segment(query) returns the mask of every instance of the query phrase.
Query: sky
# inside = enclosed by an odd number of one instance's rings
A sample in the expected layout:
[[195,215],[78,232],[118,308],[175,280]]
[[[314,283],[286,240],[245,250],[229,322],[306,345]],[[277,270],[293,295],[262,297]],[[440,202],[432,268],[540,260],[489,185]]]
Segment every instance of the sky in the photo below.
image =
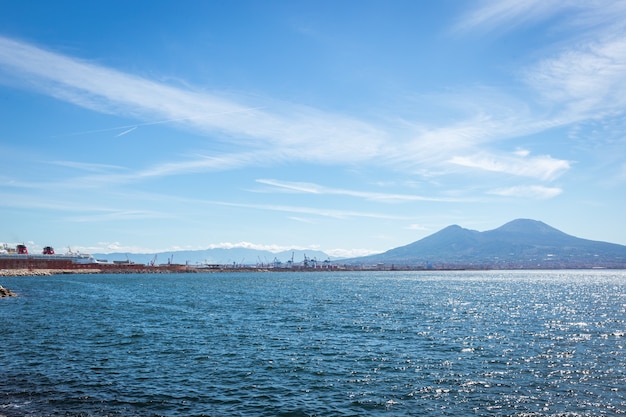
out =
[[344,257],[377,253],[414,242],[453,224],[478,231],[491,230],[517,218],[538,219],[570,235],[626,245],[626,1],[551,0],[441,1],[392,0],[142,1],[0,0],[0,243],[26,243],[33,252],[47,245],[92,253],[143,252],[239,247],[273,250],[313,249]]

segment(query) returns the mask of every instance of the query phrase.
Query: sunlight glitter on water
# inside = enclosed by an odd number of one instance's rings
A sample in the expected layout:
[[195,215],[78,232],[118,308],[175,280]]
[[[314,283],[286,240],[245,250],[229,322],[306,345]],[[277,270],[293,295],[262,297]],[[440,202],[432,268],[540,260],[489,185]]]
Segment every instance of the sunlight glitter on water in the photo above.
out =
[[478,415],[586,416],[615,415],[625,408],[626,377],[624,348],[626,273],[608,271],[549,272],[338,273],[76,276],[21,278],[5,283],[20,293],[20,297],[0,302],[0,320],[20,325],[5,326],[4,337],[6,348],[1,351],[0,388],[0,413],[9,417],[54,415],[89,416],[127,415],[146,416],[296,415],[341,416],[388,414],[403,416]]

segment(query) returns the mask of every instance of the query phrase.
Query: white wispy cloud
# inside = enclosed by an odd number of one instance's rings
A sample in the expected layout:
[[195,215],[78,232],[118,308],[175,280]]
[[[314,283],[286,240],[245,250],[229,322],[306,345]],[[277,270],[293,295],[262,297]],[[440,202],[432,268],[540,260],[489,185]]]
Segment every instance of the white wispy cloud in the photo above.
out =
[[146,210],[111,209],[107,210],[103,210],[99,213],[88,214],[90,213],[66,217],[68,221],[79,222],[100,222],[126,220],[160,219],[171,218],[171,214],[161,212]]
[[263,204],[241,203],[225,202],[206,202],[209,204],[216,204],[226,206],[250,208],[263,210],[284,212],[300,214],[306,214],[341,219],[352,218],[356,217],[361,218],[390,219],[404,219],[404,217],[379,213],[348,210],[326,209],[322,208],[295,206]]
[[137,129],[137,126],[134,126],[116,135],[115,137],[120,137],[132,132],[133,131]]
[[398,194],[371,192],[350,190],[323,186],[318,184],[303,182],[293,182],[270,179],[257,179],[256,182],[289,192],[303,193],[325,195],[341,195],[360,198],[370,200],[384,202],[423,201],[456,202],[463,200],[441,197],[429,197],[407,194]]
[[[452,166],[461,166],[551,181],[569,169],[569,162],[549,156],[529,156],[527,150],[512,156],[483,150],[489,143],[537,132],[577,120],[572,114],[561,114],[550,119],[538,117],[523,103],[508,99],[506,95],[492,90],[468,91],[453,101],[473,110],[465,118],[440,126],[406,120],[401,123],[376,124],[296,104],[262,98],[263,106],[220,96],[173,87],[45,50],[29,44],[0,37],[0,69],[39,91],[83,107],[147,121],[107,130],[122,130],[117,136],[129,134],[139,126],[160,123],[172,123],[195,130],[212,141],[217,139],[232,144],[236,150],[230,153],[172,156],[178,159],[159,163],[130,172],[104,174],[72,180],[74,186],[92,187],[96,184],[114,184],[158,177],[217,170],[239,169],[247,166],[299,161],[329,164],[372,163],[425,176],[442,175]],[[554,101],[574,100],[587,110],[587,117],[608,102],[623,102],[626,92],[622,82],[626,42],[616,37],[602,49],[572,50],[524,69],[524,80],[537,91]],[[489,20],[503,22],[529,9],[536,18],[553,13],[557,5],[543,6],[538,1],[519,6],[512,2],[487,2],[484,7],[489,10],[473,20],[473,26]],[[315,192],[346,195],[378,201],[448,201],[440,198],[343,190],[316,186]],[[590,64],[576,67],[575,60],[581,57]],[[589,67],[597,68],[603,77],[594,77]],[[606,91],[603,97],[593,91]],[[280,187],[287,189],[285,182]]]
[[543,21],[568,11],[575,16],[580,12],[588,13],[594,10],[603,9],[607,6],[612,7],[611,3],[620,3],[618,2],[588,1],[582,0],[562,0],[558,1],[546,0],[527,0],[523,1],[511,0],[485,0],[472,4],[470,10],[464,14],[453,29],[460,32],[474,31],[511,30],[523,25]]
[[[82,199],[74,193],[66,195],[56,193],[52,196],[29,193],[29,194],[0,192],[0,207],[9,207],[29,210],[34,209],[40,209],[52,212],[58,212],[65,213],[67,220],[75,222],[98,221],[121,220],[130,220],[164,218],[171,218],[172,214],[155,210],[133,209],[127,207],[123,208],[118,208],[119,202],[111,202],[106,204],[91,202]],[[130,197],[123,201],[129,202]]]
[[365,256],[374,254],[382,252],[380,250],[362,249],[364,248],[349,249],[335,248],[333,249],[325,249],[324,252],[331,256],[339,258],[351,258]]
[[4,187],[28,189],[38,189],[36,188],[43,189],[47,185],[40,182],[28,181],[24,181],[18,178],[5,176],[0,176],[0,184]]
[[422,231],[429,230],[428,227],[418,224],[411,224],[406,228],[409,230],[417,230]]
[[[436,176],[453,172],[452,166],[463,165],[479,167],[485,163],[476,164],[474,160],[480,157],[496,160],[504,160],[512,158],[509,154],[497,150],[498,143],[527,136],[564,125],[564,120],[541,117],[534,113],[529,104],[501,93],[495,93],[490,89],[480,88],[475,91],[464,91],[453,94],[445,94],[445,100],[463,107],[468,116],[443,126],[431,126],[408,123],[404,134],[407,138],[389,146],[397,146],[387,156],[391,166],[423,176]],[[537,157],[528,157],[530,150],[518,149],[513,153],[517,156],[515,164],[516,169],[506,170],[510,175],[526,175],[537,168]],[[552,162],[563,168],[568,166],[568,161],[551,157]],[[505,166],[497,170],[505,172]],[[472,113],[478,106],[478,113]],[[480,106],[472,103],[479,102]]]
[[[291,161],[346,164],[364,161],[431,174],[444,166],[452,151],[471,150],[487,142],[512,135],[510,126],[529,126],[525,121],[511,123],[483,112],[449,126],[434,126],[414,125],[409,121],[405,126],[379,125],[297,104],[263,99],[263,107],[211,94],[177,88],[52,52],[22,42],[0,37],[0,69],[25,82],[28,87],[80,106],[104,112],[142,119],[147,122],[105,130],[121,130],[118,137],[129,133],[139,126],[160,123],[174,123],[206,135],[208,141],[218,139],[236,146],[237,151],[218,155],[198,155],[153,165],[133,173],[87,178],[82,182],[87,186],[96,183],[116,183],[146,178],[212,170],[241,168],[246,166]],[[387,200],[406,198],[371,194],[360,197]],[[488,111],[503,107],[495,104]]]
[[519,176],[530,177],[548,181],[555,179],[570,168],[570,163],[567,161],[555,159],[548,155],[544,155],[532,157],[525,153],[520,153],[519,151],[513,154],[508,154],[498,155],[484,152],[479,154],[464,156],[454,156],[448,161],[452,164],[470,168]]
[[[258,149],[270,147],[284,150],[282,154],[290,158],[318,161],[340,160],[357,161],[370,158],[376,155],[386,139],[385,133],[370,124],[348,117],[324,112],[310,107],[266,99],[264,104],[272,107],[271,112],[249,104],[211,94],[177,88],[44,50],[31,45],[6,38],[0,36],[0,67],[29,86],[59,99],[102,112],[111,113],[148,120],[166,120],[194,129],[201,133],[215,135],[223,141]],[[135,126],[129,126],[125,133]]]
[[89,163],[74,161],[50,161],[46,163],[71,168],[84,171],[98,172],[115,170],[116,171],[127,169],[118,165],[107,164],[93,163]]
[[222,242],[208,245],[205,249],[232,249],[241,248],[259,250],[267,251],[275,253],[291,250],[319,250],[319,247],[315,246],[310,246],[306,247],[300,246],[286,246],[274,244],[261,244],[243,241],[241,242]]
[[15,187],[51,189],[53,187],[59,189],[92,189],[136,182],[143,180],[177,175],[181,175],[204,172],[229,170],[241,168],[251,165],[261,166],[279,161],[281,157],[280,152],[254,151],[228,154],[218,154],[214,155],[198,154],[178,156],[179,160],[155,164],[142,168],[132,169],[114,165],[85,163],[70,161],[54,161],[49,163],[83,171],[93,172],[93,174],[67,178],[51,182],[36,182],[28,183],[12,179],[6,181],[13,183]]
[[299,216],[289,216],[289,219],[300,223],[311,224],[315,224],[317,223],[314,219],[301,217]]
[[127,245],[117,241],[115,242],[98,242],[97,245],[90,246],[76,247],[76,249],[83,252],[94,253],[126,253],[141,254],[159,252],[163,252],[166,250],[155,250],[154,248],[150,249],[134,245]]
[[59,211],[72,213],[75,212],[102,212],[107,211],[101,207],[95,204],[92,205],[88,203],[76,204],[75,202],[69,201],[61,196],[57,198],[42,198],[42,196],[31,193],[26,194],[22,193],[0,192],[0,206],[27,209],[41,209],[53,211]]
[[524,71],[524,80],[542,96],[551,103],[564,105],[569,118],[575,120],[589,117],[598,113],[622,110],[626,102],[626,85],[623,81],[626,77],[626,30],[607,37],[575,45],[563,51],[554,57],[547,58],[530,67]]
[[495,189],[487,192],[490,194],[508,197],[528,198],[539,199],[547,199],[555,197],[561,194],[563,190],[557,187],[549,187],[538,185],[533,185],[529,186],[517,186],[506,188]]
[[195,155],[186,159],[174,162],[168,162],[155,165],[132,174],[131,178],[140,178],[157,177],[197,172],[234,169],[244,167],[253,164],[262,164],[280,157],[262,150],[257,152],[244,152],[232,154],[210,155]]
[[465,31],[480,31],[496,29],[510,31],[521,25],[553,19],[550,30],[565,35],[565,40],[545,44],[537,53],[538,61],[527,65],[521,71],[522,80],[528,85],[551,106],[558,108],[552,115],[552,124],[561,125],[599,116],[604,112],[621,111],[626,103],[626,88],[623,81],[626,76],[626,1],[595,1],[573,0],[554,1],[532,0],[525,1],[507,0],[488,0],[480,3],[465,14],[456,28]]

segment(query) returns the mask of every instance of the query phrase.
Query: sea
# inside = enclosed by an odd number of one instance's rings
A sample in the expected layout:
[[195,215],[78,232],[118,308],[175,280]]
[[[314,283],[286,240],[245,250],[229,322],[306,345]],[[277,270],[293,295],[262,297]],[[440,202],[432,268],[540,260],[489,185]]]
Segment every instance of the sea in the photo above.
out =
[[294,272],[92,275],[62,275],[43,277],[1,277],[0,283],[20,296],[0,299],[0,416],[381,416],[613,416],[626,414],[626,271],[600,270],[555,271]]

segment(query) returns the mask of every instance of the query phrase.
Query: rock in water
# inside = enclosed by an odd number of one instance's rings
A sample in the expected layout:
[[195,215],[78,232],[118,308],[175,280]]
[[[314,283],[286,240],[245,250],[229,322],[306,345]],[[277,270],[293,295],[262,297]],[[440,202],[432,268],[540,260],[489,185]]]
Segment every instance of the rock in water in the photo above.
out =
[[8,289],[3,288],[5,287],[0,286],[0,297],[10,297],[17,296],[17,294]]

